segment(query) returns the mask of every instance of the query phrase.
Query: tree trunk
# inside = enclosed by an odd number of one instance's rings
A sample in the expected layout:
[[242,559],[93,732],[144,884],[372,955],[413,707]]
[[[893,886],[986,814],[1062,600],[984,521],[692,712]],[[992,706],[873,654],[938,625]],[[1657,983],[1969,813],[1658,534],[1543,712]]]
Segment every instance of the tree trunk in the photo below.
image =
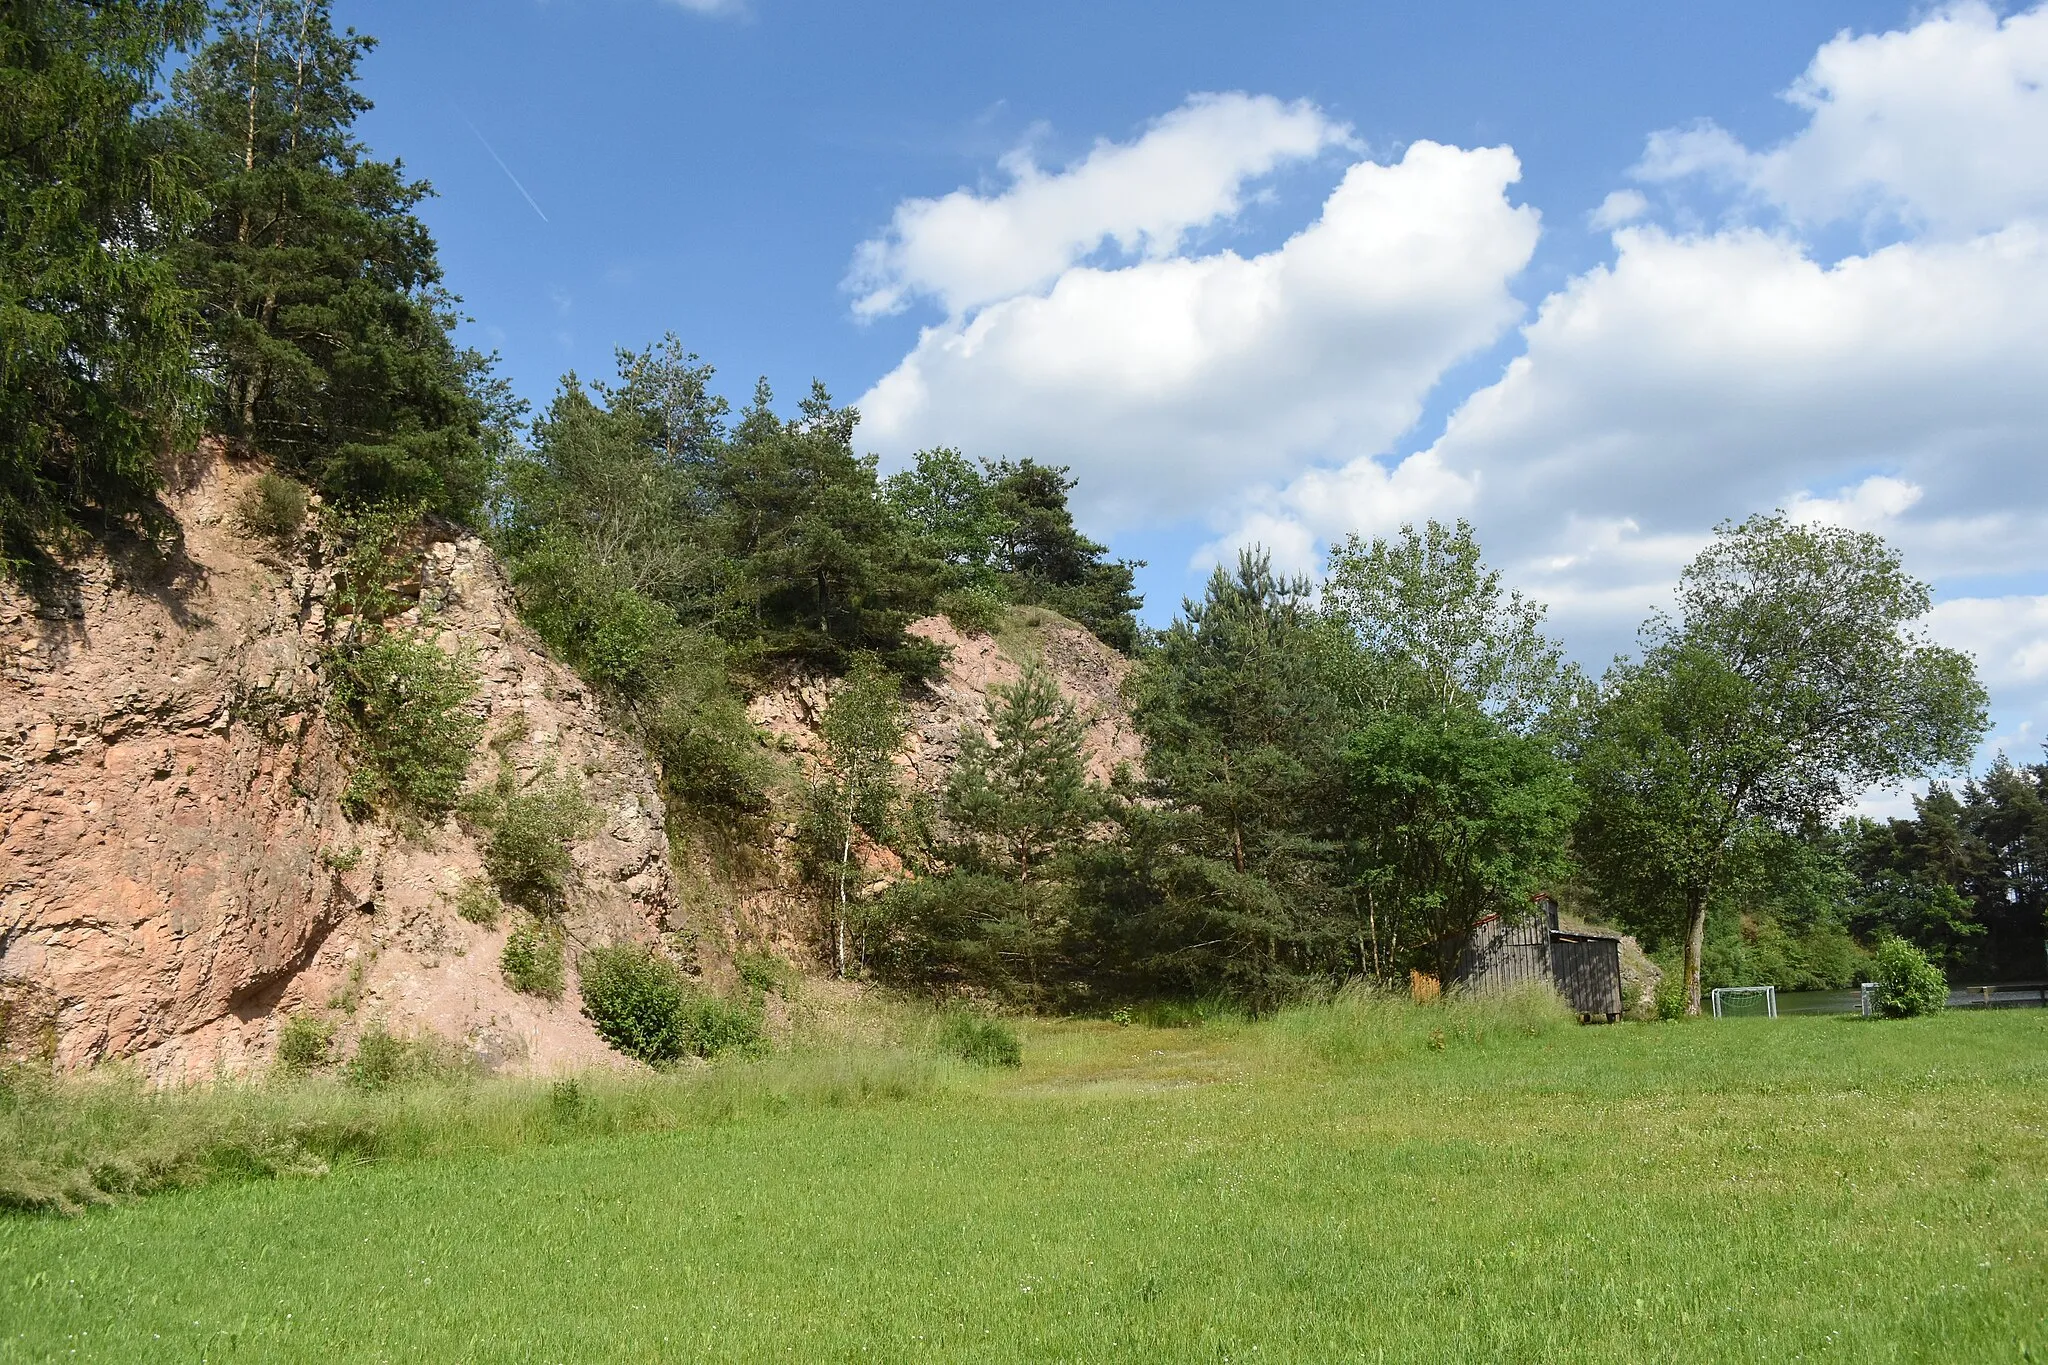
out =
[[1683,963],[1686,1017],[1698,1017],[1701,1012],[1701,966],[1708,897],[1704,891],[1687,892],[1688,924]]
[[[259,10],[251,44],[250,87],[247,118],[244,165],[245,173],[253,170],[264,29],[268,14],[267,8]],[[243,240],[246,240],[247,216],[245,208],[243,219]]]
[[851,842],[857,798],[855,783],[849,777],[848,788],[848,803],[838,887],[838,902],[835,929],[837,973],[842,979],[846,976],[847,960],[847,877],[850,864]]
[[1376,911],[1376,899],[1369,888],[1367,892],[1368,916],[1368,924],[1371,940],[1371,971],[1375,980],[1381,979],[1382,972]]

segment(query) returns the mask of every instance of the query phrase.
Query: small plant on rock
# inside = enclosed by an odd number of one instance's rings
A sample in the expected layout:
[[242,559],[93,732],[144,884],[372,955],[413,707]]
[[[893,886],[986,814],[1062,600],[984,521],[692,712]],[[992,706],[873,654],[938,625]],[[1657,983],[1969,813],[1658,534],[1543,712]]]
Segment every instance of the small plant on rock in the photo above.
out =
[[550,1000],[560,999],[565,982],[563,934],[559,926],[551,921],[531,919],[512,931],[501,953],[501,967],[508,983],[519,992]]
[[265,471],[244,488],[236,504],[236,521],[243,532],[283,546],[295,541],[303,529],[309,504],[306,489],[295,481],[273,471]]
[[464,920],[488,928],[496,928],[504,906],[488,878],[474,877],[465,880],[458,889],[454,899],[455,912]]

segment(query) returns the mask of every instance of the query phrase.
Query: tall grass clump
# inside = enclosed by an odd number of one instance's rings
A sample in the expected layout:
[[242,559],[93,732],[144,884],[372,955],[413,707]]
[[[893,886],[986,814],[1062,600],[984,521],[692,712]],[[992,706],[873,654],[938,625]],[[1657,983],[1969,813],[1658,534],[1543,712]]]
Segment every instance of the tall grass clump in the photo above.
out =
[[149,1091],[137,1074],[118,1068],[82,1078],[56,1079],[28,1068],[0,1069],[0,1213],[66,1214],[161,1192],[227,1182],[312,1177],[366,1163],[520,1150],[582,1136],[678,1131],[742,1117],[910,1101],[933,1093],[939,1076],[929,1058],[895,1050],[843,1049],[820,1055],[783,1056],[700,1072],[583,1075],[562,1081],[510,1078],[480,1081],[434,1050],[374,1029],[367,1056],[361,1051],[335,1075],[304,1075],[282,1083],[224,1083],[202,1088]]
[[355,1054],[339,1070],[344,1082],[357,1090],[378,1091],[406,1085],[456,1079],[468,1071],[452,1046],[429,1034],[410,1038],[395,1035],[381,1024],[371,1024],[360,1036]]
[[1354,981],[1328,1001],[1297,1005],[1281,1011],[1270,1021],[1270,1035],[1279,1045],[1333,1064],[1350,1064],[1490,1045],[1542,1036],[1577,1023],[1562,997],[1545,985],[1476,992],[1452,989],[1433,1001],[1417,1002],[1410,994]]
[[938,1050],[974,1065],[992,1068],[1016,1068],[1022,1065],[1021,1044],[1014,1029],[1002,1020],[954,1009],[942,1017],[935,1039]]

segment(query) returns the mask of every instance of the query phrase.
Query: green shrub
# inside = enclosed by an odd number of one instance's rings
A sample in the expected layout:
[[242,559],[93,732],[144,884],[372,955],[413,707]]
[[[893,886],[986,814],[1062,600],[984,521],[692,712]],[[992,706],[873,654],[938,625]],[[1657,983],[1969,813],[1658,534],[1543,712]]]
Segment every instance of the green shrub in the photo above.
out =
[[758,1019],[739,1006],[703,995],[687,982],[676,965],[651,948],[622,944],[588,951],[579,958],[583,1011],[610,1045],[627,1055],[655,1065],[671,1063],[689,1055],[712,1056],[725,1049],[757,1047],[761,1038]]
[[942,1020],[936,1040],[939,1049],[978,1066],[1015,1068],[1021,1066],[1021,1045],[1015,1031],[1003,1021],[962,1011],[951,1011]]
[[303,528],[308,508],[308,496],[305,488],[293,480],[272,471],[265,471],[244,489],[236,503],[236,519],[241,529],[247,534],[264,538],[283,545],[295,540]]
[[1656,1017],[1660,1021],[1676,1021],[1685,1018],[1686,998],[1682,966],[1671,965],[1665,967],[1655,989],[1653,999]]
[[466,709],[477,691],[477,676],[466,658],[452,657],[420,634],[393,632],[339,648],[330,655],[335,709],[359,739],[365,766],[352,776],[345,801],[355,817],[381,806],[420,818],[436,819],[456,806],[467,770],[485,725]]
[[460,1069],[443,1044],[428,1035],[409,1039],[392,1034],[380,1023],[366,1028],[359,1039],[356,1052],[341,1070],[342,1079],[353,1088],[375,1091],[401,1085],[447,1077]]
[[692,1003],[693,1016],[691,1023],[694,1049],[700,1056],[713,1057],[729,1051],[743,1053],[757,1051],[765,1041],[759,1016],[753,1009],[739,1002],[708,995],[696,995]]
[[795,994],[796,975],[791,967],[773,954],[765,950],[742,950],[736,955],[735,966],[740,978],[757,1000],[771,992],[789,998]]
[[465,802],[465,814],[491,831],[482,853],[485,868],[503,899],[538,913],[562,908],[574,863],[568,845],[589,831],[595,814],[573,779],[549,774],[524,791],[514,790],[509,768],[504,768],[494,791]]
[[1888,1018],[1912,1017],[1935,1013],[1946,1007],[1949,987],[1945,976],[1920,949],[1898,937],[1887,937],[1879,942],[1874,954],[1873,968],[1879,1012]]
[[276,1058],[279,1069],[287,1075],[300,1076],[320,1070],[329,1064],[334,1030],[334,1024],[309,1015],[295,1014],[286,1019],[279,1032]]
[[488,928],[496,928],[503,908],[500,898],[488,878],[467,878],[459,888],[454,902],[457,915],[466,921]]
[[1002,594],[994,588],[986,585],[972,585],[940,595],[936,607],[963,635],[991,634],[1004,619],[1009,607]]
[[530,919],[511,932],[501,953],[501,968],[508,983],[519,992],[550,1000],[559,999],[563,993],[565,973],[563,935],[558,925],[538,919]]

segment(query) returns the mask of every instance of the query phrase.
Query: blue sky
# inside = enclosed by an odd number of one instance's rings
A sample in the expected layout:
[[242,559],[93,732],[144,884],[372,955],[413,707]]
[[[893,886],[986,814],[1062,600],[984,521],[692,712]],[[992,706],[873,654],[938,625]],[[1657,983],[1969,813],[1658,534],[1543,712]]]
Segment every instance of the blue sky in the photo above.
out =
[[[1126,139],[1195,92],[1242,90],[1316,102],[1381,154],[1423,137],[1466,146],[1511,143],[1524,157],[1517,199],[1537,206],[1552,229],[1517,291],[1533,300],[1605,246],[1583,221],[1639,155],[1646,132],[1709,115],[1740,135],[1764,141],[1797,122],[1775,93],[1837,29],[1887,27],[1908,14],[1900,3],[1583,4],[1574,6],[1265,4],[1058,4],[962,7],[950,4],[851,5],[762,0],[705,15],[669,0],[493,0],[487,5],[341,0],[336,17],[381,39],[364,77],[376,106],[361,127],[379,153],[400,156],[441,194],[427,209],[451,280],[523,393],[539,400],[566,369],[608,370],[612,348],[675,332],[719,368],[733,398],[744,398],[760,373],[792,395],[816,375],[846,398],[860,393],[910,347],[919,316],[856,324],[840,286],[855,246],[885,224],[898,201],[986,181],[1005,152],[1028,142],[1051,164],[1085,152],[1097,138]],[[1274,203],[1239,227],[1243,246],[1270,245],[1311,211],[1339,169],[1328,165],[1283,177]],[[491,157],[471,122],[547,215],[544,223]]]
[[1142,580],[1158,620],[1234,545],[1256,539],[1305,569],[1344,532],[1383,533],[1409,517],[1469,515],[1507,575],[1545,601],[1574,652],[1596,665],[1627,640],[1719,518],[1773,508],[1885,532],[1938,591],[1933,633],[1977,652],[1998,704],[1996,746],[2030,755],[2048,718],[2048,489],[2041,473],[2048,387],[2048,17],[2039,8],[1842,3],[1489,5],[823,5],[784,0],[498,0],[487,6],[338,0],[336,16],[383,40],[367,67],[365,137],[441,191],[427,208],[450,280],[521,393],[541,404],[562,372],[607,373],[613,349],[677,332],[741,399],[762,373],[792,402],[815,375],[869,415],[859,439],[891,460],[936,442],[1074,465],[1084,525],[1151,565]]

